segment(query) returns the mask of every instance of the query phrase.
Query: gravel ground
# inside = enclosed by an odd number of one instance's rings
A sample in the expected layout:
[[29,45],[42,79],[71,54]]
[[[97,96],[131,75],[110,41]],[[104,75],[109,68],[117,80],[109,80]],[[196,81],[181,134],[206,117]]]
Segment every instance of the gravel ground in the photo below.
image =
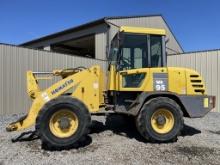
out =
[[81,148],[62,151],[53,151],[53,152],[41,149],[41,144],[39,139],[28,141],[12,143],[11,138],[19,135],[19,132],[7,133],[5,129],[6,124],[17,119],[18,115],[6,116],[0,116],[0,165],[5,164],[102,164],[174,164],[220,164],[220,113],[216,113],[212,112],[202,119],[185,119],[185,127],[182,136],[179,137],[177,142],[162,144],[158,144],[146,142],[137,132],[130,119],[117,115],[111,115],[107,118],[102,116],[94,116],[91,131],[86,140],[86,143]]

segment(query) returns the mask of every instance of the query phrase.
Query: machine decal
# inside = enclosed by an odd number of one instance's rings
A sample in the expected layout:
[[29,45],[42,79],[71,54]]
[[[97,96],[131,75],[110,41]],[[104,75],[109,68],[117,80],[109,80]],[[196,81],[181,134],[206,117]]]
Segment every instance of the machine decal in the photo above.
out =
[[68,80],[63,84],[52,91],[51,92],[52,95],[56,94],[58,92],[69,85],[73,83],[73,80],[71,79],[69,80]]
[[153,78],[154,90],[157,91],[167,91],[168,83],[168,78],[167,73],[155,73],[153,74]]

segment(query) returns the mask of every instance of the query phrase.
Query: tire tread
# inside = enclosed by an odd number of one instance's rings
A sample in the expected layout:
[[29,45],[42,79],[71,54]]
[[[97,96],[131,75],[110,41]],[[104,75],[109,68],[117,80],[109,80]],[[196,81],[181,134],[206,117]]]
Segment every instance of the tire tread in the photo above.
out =
[[[45,147],[50,150],[61,150],[65,149],[76,148],[82,143],[89,132],[89,128],[91,124],[91,116],[85,105],[82,102],[75,98],[73,98],[69,96],[60,96],[48,102],[44,105],[42,109],[39,113],[36,119],[36,123],[35,127],[37,134],[41,140],[42,142],[42,146]],[[72,104],[74,103],[77,107],[81,107],[85,108],[84,113],[86,123],[85,124],[83,129],[84,129],[82,136],[80,137],[78,141],[75,142],[68,146],[63,146],[55,145],[47,139],[44,135],[40,130],[41,122],[43,122],[42,119],[46,112],[52,107],[60,103],[68,103]]]

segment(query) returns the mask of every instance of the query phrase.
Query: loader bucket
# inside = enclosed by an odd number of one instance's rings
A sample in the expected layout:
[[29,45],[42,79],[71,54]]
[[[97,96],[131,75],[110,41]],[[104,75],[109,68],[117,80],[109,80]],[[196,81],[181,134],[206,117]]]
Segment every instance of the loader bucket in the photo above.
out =
[[10,132],[12,131],[16,131],[20,130],[25,129],[31,126],[35,123],[38,113],[42,107],[45,103],[44,97],[42,97],[46,94],[41,93],[40,89],[37,82],[37,78],[34,75],[32,71],[28,71],[27,74],[27,92],[30,97],[33,101],[32,105],[28,113],[28,114],[25,115],[21,117],[16,121],[11,123],[6,127],[6,131]]
[[11,123],[6,127],[6,131],[9,132],[16,131],[18,129],[17,124],[22,125],[24,120],[27,118],[27,114],[21,117],[16,121]]

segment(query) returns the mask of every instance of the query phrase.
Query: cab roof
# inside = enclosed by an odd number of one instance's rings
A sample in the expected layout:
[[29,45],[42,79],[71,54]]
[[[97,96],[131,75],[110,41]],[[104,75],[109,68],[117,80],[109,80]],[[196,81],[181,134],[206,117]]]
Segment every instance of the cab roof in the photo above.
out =
[[125,26],[121,26],[120,28],[120,32],[134,33],[138,34],[137,33],[143,34],[147,34],[160,35],[166,35],[166,33],[165,29],[149,28],[139,27]]

